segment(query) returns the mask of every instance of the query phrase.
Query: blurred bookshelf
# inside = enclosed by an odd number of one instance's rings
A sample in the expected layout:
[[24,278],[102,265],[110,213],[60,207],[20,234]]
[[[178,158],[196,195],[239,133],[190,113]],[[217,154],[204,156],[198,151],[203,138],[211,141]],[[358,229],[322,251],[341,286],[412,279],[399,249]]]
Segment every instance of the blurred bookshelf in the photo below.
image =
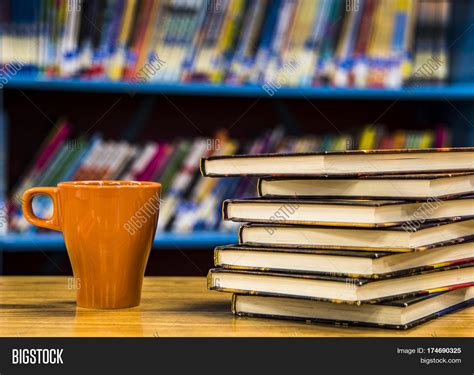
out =
[[[375,102],[389,102],[380,110],[380,114],[390,108],[394,101],[413,102],[420,107],[420,112],[429,113],[438,111],[442,104],[455,113],[461,112],[462,116],[449,122],[441,121],[452,139],[452,143],[440,144],[444,146],[474,146],[474,127],[465,121],[474,122],[474,73],[472,69],[474,37],[474,3],[467,1],[439,1],[443,4],[438,12],[441,22],[412,30],[415,48],[410,47],[410,51],[406,51],[404,46],[397,46],[395,52],[396,77],[395,82],[370,82],[357,85],[345,82],[348,77],[344,77],[342,84],[336,74],[318,74],[311,72],[309,78],[299,71],[299,81],[273,89],[271,96],[263,85],[289,78],[277,66],[285,66],[285,58],[298,55],[301,51],[289,48],[280,62],[277,49],[284,49],[279,43],[272,27],[284,21],[284,17],[278,17],[285,12],[305,14],[298,6],[304,6],[306,10],[313,6],[310,1],[245,1],[239,2],[211,1],[192,1],[185,2],[169,2],[165,17],[195,17],[196,21],[203,22],[199,17],[208,17],[210,23],[218,21],[227,10],[218,8],[231,3],[233,15],[238,16],[241,12],[242,17],[231,18],[235,24],[244,29],[255,29],[259,36],[246,39],[241,35],[232,37],[235,49],[219,50],[217,58],[221,68],[216,70],[208,68],[214,64],[209,61],[192,66],[182,55],[176,54],[174,48],[179,49],[184,39],[174,40],[171,36],[162,45],[164,58],[168,67],[182,66],[184,73],[171,79],[161,79],[157,77],[138,83],[133,81],[134,76],[144,63],[150,51],[132,51],[131,66],[122,67],[123,72],[118,74],[115,66],[110,70],[106,60],[100,69],[96,69],[94,61],[89,61],[84,69],[75,72],[67,62],[63,65],[41,60],[39,65],[24,48],[17,57],[11,48],[8,56],[0,54],[0,65],[7,63],[12,57],[27,61],[29,66],[13,76],[2,86],[0,106],[1,113],[22,112],[23,108],[19,100],[23,96],[17,95],[12,104],[8,101],[20,90],[26,90],[50,97],[53,102],[61,96],[71,96],[77,93],[115,95],[114,99],[121,96],[128,98],[138,96],[147,98],[166,96],[183,98],[187,97],[191,102],[195,97],[212,108],[214,99],[226,99],[225,105],[232,109],[235,99],[248,99],[241,113],[243,113],[253,106],[251,99],[262,99],[275,103],[281,116],[280,122],[286,122],[286,131],[292,136],[300,130],[288,118],[287,102],[300,102],[341,101],[349,102],[355,99],[360,107],[369,109]],[[157,233],[153,247],[160,250],[171,249],[191,250],[201,248],[211,249],[215,246],[237,242],[234,230],[230,233],[219,229],[206,229],[189,232],[161,231]],[[55,251],[65,251],[62,235],[55,233],[39,233],[28,231],[9,232],[2,234],[0,229],[0,252]],[[402,77],[402,63],[408,52],[412,59],[412,74],[425,60],[439,54],[448,64],[435,72],[434,76],[426,80],[410,81],[409,77]],[[324,33],[314,40],[308,37],[300,47],[306,48],[309,42],[311,48],[318,49],[312,43],[321,43],[333,40],[333,45],[323,47],[331,49],[334,55],[343,53],[337,48],[340,40],[341,47],[350,43],[351,32],[344,34],[341,28],[341,34],[325,37]],[[241,69],[251,57],[257,59],[260,52],[264,53],[266,48],[271,51],[267,65],[264,64],[255,80],[250,74],[239,75]],[[379,2],[373,1],[346,1],[333,0],[324,2],[313,2],[333,6],[339,1],[339,20],[358,16],[355,9],[347,9],[347,4],[361,6],[364,12],[364,4]],[[11,163],[22,164],[14,166],[23,172],[14,174],[18,180],[9,181],[7,187],[2,187],[0,182],[0,205],[4,188],[11,199],[14,190],[27,167],[28,163],[9,160],[2,166],[0,153],[0,167],[3,172],[8,169]],[[194,35],[207,35],[210,41],[216,32],[203,24],[202,28],[186,29],[187,37],[187,47],[191,46],[191,55],[196,56]],[[83,9],[72,9],[66,17],[76,17],[79,12],[87,12],[93,7],[97,6],[100,1],[62,1],[62,6],[73,5],[77,6],[86,5]],[[426,130],[435,130],[438,121],[422,120],[415,126],[408,124],[406,131],[422,132]],[[112,30],[114,26],[113,17],[114,12],[124,12],[125,8],[115,7],[112,2],[108,2],[106,17],[111,26],[99,29]],[[9,128],[18,132],[26,132],[38,125],[34,122],[27,123],[10,121]],[[79,34],[77,49],[82,53],[81,46],[88,46],[86,38],[95,38],[93,34],[98,30],[89,26],[86,35]],[[263,122],[249,125],[252,130],[251,138],[256,139],[266,128],[267,124]],[[353,128],[351,111],[347,110],[347,122],[341,136],[342,141]],[[336,66],[341,67],[354,63],[351,55],[338,56]],[[7,137],[5,141],[10,149],[23,147],[20,140]],[[326,23],[327,32],[333,34],[338,17],[336,13],[332,13],[334,24]],[[23,0],[11,2],[19,10],[28,3]],[[85,98],[83,102],[74,102],[71,106],[88,109]],[[207,44],[198,40],[196,48],[206,52]],[[448,3],[451,22],[446,24],[444,18]],[[142,2],[123,1],[118,3],[138,6],[142,6]],[[23,21],[30,22],[37,14],[25,14]],[[405,9],[398,16],[413,17],[413,13]],[[399,1],[400,6],[414,5],[414,1]],[[160,12],[153,7],[149,13],[161,18]],[[193,137],[193,134],[176,133],[175,137]],[[318,130],[308,119],[309,132]],[[145,17],[146,9],[137,8],[136,12]],[[31,148],[39,147],[39,139],[29,144]],[[384,56],[375,56],[375,63],[379,63],[378,59],[384,60],[382,65],[386,63]],[[422,0],[416,4],[422,3],[426,6],[435,2]],[[129,40],[134,40],[137,31],[133,31]],[[273,69],[274,77],[264,69]],[[259,20],[251,15],[263,14]],[[413,147],[413,142],[407,142],[406,147]],[[82,18],[79,23],[83,25],[88,23]],[[419,52],[428,45],[429,52],[423,51]],[[156,2],[149,1],[147,6],[152,6]],[[383,6],[389,6],[389,2],[385,1]],[[0,0],[0,6],[4,5],[5,1]],[[217,22],[214,26],[219,34]],[[258,44],[256,48],[252,46],[254,42]],[[302,137],[308,134],[299,132]],[[437,13],[431,9],[428,13]],[[6,21],[0,17],[0,23]],[[216,139],[210,134],[209,139]],[[408,29],[409,22],[404,24]],[[57,115],[58,111],[50,110]],[[303,40],[300,35],[296,39]],[[428,42],[419,38],[427,38]],[[305,80],[306,84],[298,84]],[[173,127],[165,123],[165,127]],[[0,149],[2,146],[0,133]],[[111,108],[109,103],[106,111]],[[44,16],[51,17],[45,12]],[[395,132],[397,128],[389,130]],[[203,59],[207,58],[204,52]]]
[[341,88],[330,86],[308,87],[282,87],[270,96],[261,85],[244,85],[201,83],[143,83],[137,85],[119,81],[90,81],[82,79],[76,79],[17,77],[9,82],[5,89],[51,90],[62,91],[84,91],[126,94],[132,94],[206,96],[248,97],[277,98],[340,99],[383,100],[443,100],[447,99],[454,100],[474,100],[474,83],[458,83],[394,89],[376,88]]
[[[175,250],[182,249],[190,250],[203,247],[223,245],[231,243],[236,243],[237,237],[235,233],[228,233],[216,231],[202,231],[198,233],[158,233],[155,238],[153,245],[153,249],[164,249]],[[39,249],[49,251],[66,251],[62,234],[50,233],[36,234],[32,233],[22,234],[8,234],[0,237],[0,249],[7,251],[29,251]]]

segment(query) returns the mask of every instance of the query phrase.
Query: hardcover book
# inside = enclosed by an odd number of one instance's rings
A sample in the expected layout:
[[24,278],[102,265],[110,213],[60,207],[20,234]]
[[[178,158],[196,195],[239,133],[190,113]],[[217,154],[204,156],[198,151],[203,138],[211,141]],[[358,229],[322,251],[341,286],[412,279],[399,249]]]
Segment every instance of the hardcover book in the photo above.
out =
[[337,178],[333,177],[321,178],[313,178],[295,177],[291,179],[285,178],[263,178],[258,180],[258,194],[262,197],[289,198],[336,198],[381,199],[424,200],[436,198],[442,200],[463,196],[474,195],[474,173],[463,173],[428,174],[414,175],[366,176],[358,178]]
[[392,200],[388,201],[331,199],[321,200],[275,199],[255,198],[253,199],[234,199],[223,201],[223,219],[240,222],[295,224],[304,225],[319,225],[359,227],[386,227],[395,226],[418,219],[422,219],[426,222],[435,221],[445,221],[451,218],[474,218],[474,198],[455,199],[444,201],[429,199],[425,202],[411,203]]
[[235,315],[242,316],[270,318],[329,324],[340,326],[367,326],[405,330],[433,319],[472,305],[474,301],[474,286],[465,288],[459,288],[444,292],[402,298],[391,301],[374,304],[365,304],[358,306],[284,297],[271,297],[267,296],[234,294],[232,304],[232,310]]
[[427,294],[474,285],[474,263],[465,263],[465,264],[450,266],[429,271],[424,271],[406,276],[378,280],[357,278],[325,276],[321,275],[309,275],[285,273],[219,269],[210,269],[208,276],[208,288],[212,290],[244,294],[291,297],[351,304],[374,303],[423,294]]
[[335,152],[303,153],[281,154],[214,156],[201,159],[201,172],[203,176],[216,177],[248,175],[246,176],[305,176],[338,175],[357,176],[370,175],[460,172],[474,172],[474,147],[466,147],[464,148],[411,149],[387,150],[362,150]]
[[409,252],[464,242],[474,238],[474,220],[458,220],[454,218],[449,222],[424,224],[421,220],[407,222],[398,227],[386,228],[345,228],[325,226],[303,226],[271,224],[253,224],[241,226],[239,232],[239,242],[248,245],[275,247],[283,246],[290,247],[315,248],[348,249],[370,251]]
[[385,278],[414,273],[424,270],[437,269],[446,266],[474,261],[473,242],[465,242],[459,244],[435,248],[423,251],[404,253],[398,253],[368,251],[294,248],[286,247],[262,247],[242,245],[231,245],[215,247],[214,256],[214,266],[229,269],[295,273],[302,274],[326,274],[334,276],[340,276],[370,278]]

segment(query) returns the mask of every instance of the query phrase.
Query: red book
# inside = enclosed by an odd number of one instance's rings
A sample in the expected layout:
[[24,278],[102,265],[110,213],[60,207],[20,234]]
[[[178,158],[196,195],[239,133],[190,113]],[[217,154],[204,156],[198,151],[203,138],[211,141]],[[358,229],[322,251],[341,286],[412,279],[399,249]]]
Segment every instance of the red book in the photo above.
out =
[[448,143],[448,139],[449,135],[446,126],[442,125],[438,125],[435,130],[435,140],[434,147],[437,148],[445,147]]
[[148,164],[144,171],[136,176],[138,181],[146,181],[152,178],[153,174],[160,165],[160,164],[166,156],[169,151],[169,145],[166,143],[160,143],[157,150],[155,154]]
[[153,4],[153,0],[144,0],[141,4],[139,12],[137,21],[135,25],[136,28],[133,35],[130,50],[135,59],[133,62],[129,63],[125,66],[124,73],[124,80],[131,80],[135,76],[137,69],[137,65],[139,60],[140,54],[145,38],[147,27],[151,27],[151,25],[148,25],[152,11]]

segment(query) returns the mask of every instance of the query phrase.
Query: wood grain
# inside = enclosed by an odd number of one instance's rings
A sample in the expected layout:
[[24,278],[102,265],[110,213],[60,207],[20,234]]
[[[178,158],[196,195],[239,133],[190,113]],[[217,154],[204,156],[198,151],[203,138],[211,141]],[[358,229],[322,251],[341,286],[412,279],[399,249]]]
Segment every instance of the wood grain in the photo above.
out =
[[58,336],[132,336],[159,337],[182,336],[188,337],[211,336],[277,337],[332,336],[389,336],[402,337],[415,336],[420,337],[441,336],[474,336],[474,307],[444,316],[407,331],[397,331],[368,328],[341,328],[330,326],[265,319],[234,317],[230,311],[231,296],[229,294],[207,291],[205,277],[145,277],[142,298],[142,303],[139,307],[121,310],[89,310],[75,307],[75,291],[69,288],[70,284],[67,277],[31,277],[1,276],[0,281],[0,336],[13,336],[22,337],[41,336],[45,337]]

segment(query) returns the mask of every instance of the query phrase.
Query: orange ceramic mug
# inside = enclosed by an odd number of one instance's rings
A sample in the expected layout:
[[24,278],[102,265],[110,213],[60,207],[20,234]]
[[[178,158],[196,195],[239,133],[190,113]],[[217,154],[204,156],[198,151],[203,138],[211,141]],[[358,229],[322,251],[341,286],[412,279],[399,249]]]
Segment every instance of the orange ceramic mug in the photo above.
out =
[[[34,225],[63,232],[65,243],[71,262],[76,285],[78,306],[89,308],[123,308],[137,306],[140,302],[142,283],[146,265],[151,249],[158,221],[161,185],[154,182],[108,181],[61,182],[55,187],[38,187],[27,190],[23,196],[23,212],[27,221]],[[52,217],[48,219],[40,219],[32,212],[32,197],[42,194],[49,196],[53,202],[54,208]]]

